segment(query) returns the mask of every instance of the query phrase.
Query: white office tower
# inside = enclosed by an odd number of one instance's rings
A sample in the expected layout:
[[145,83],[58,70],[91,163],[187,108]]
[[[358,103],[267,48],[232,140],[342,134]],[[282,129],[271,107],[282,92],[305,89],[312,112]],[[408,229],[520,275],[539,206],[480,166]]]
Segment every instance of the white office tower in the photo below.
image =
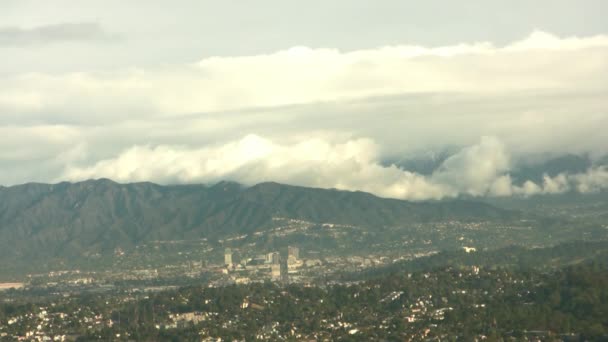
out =
[[288,246],[288,259],[292,259],[297,260],[299,259],[299,248],[297,247],[292,246]]
[[224,261],[225,265],[232,265],[234,262],[234,255],[230,247],[225,249],[224,257]]
[[287,282],[288,280],[288,274],[286,265],[284,262],[277,264],[272,264],[271,267],[271,277],[273,281]]
[[273,264],[271,265],[279,264],[280,262],[280,253],[278,252],[271,252],[266,255],[266,260],[264,261],[268,264]]
[[271,265],[271,277],[273,281],[280,281],[281,279],[281,265],[279,264],[275,264]]

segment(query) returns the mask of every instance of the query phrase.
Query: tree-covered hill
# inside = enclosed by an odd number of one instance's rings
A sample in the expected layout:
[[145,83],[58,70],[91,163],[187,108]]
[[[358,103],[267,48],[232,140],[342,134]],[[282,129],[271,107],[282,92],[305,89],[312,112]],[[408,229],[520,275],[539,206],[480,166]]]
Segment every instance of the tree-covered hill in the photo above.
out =
[[379,198],[367,193],[298,187],[272,183],[264,183],[249,187],[229,182],[222,182],[212,186],[196,185],[164,186],[148,183],[119,184],[106,179],[72,183],[46,184],[29,184],[0,188],[0,256],[5,260],[32,260],[57,256],[69,257],[89,253],[113,252],[116,247],[129,249],[140,243],[148,241],[205,238],[220,238],[229,234],[248,233],[269,228],[273,217],[284,217],[319,222],[331,222],[361,226],[371,229],[388,225],[447,220],[507,220],[518,216],[518,212],[499,209],[487,204],[461,200],[421,203]]
[[453,251],[445,251],[431,256],[404,261],[397,262],[388,266],[371,269],[365,272],[345,275],[345,279],[366,279],[382,277],[388,274],[432,271],[449,267],[457,269],[474,267],[497,268],[504,268],[527,271],[531,269],[542,270],[550,270],[574,265],[608,260],[608,241],[574,241],[543,248],[532,248],[521,246],[514,246],[493,250],[486,250],[468,253],[463,250]]

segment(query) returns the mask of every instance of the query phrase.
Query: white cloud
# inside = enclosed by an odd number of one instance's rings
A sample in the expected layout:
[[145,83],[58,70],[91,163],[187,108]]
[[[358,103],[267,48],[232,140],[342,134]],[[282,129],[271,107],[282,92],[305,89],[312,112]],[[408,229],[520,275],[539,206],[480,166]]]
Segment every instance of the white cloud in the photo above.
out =
[[608,189],[608,169],[606,166],[590,167],[585,173],[571,174],[561,173],[553,177],[546,175],[543,176],[543,185],[538,185],[530,181],[526,181],[522,187],[511,185],[512,192],[520,195],[527,196],[542,194],[560,194],[573,191],[583,193],[589,193],[596,192]]
[[[525,195],[571,191],[590,191],[606,181],[598,169],[587,175],[546,177],[543,184],[514,184],[508,173],[514,168],[512,155],[570,152],[608,153],[603,135],[608,126],[608,35],[561,38],[538,30],[524,40],[501,47],[485,42],[436,47],[400,45],[348,52],[300,47],[265,55],[207,58],[195,63],[99,72],[83,72],[63,74],[32,73],[0,76],[0,147],[0,165],[11,165],[0,173],[0,183],[108,177],[121,181],[146,180],[161,182],[211,182],[229,178],[249,184],[267,180],[306,185],[369,191],[383,196],[412,199],[429,199],[467,195]],[[384,165],[384,160],[423,150],[439,148],[446,145],[469,146],[447,160],[433,175],[425,176]],[[29,161],[41,165],[35,174],[19,171],[21,165],[31,167]]]
[[545,174],[543,178],[543,193],[554,194],[563,193],[570,190],[570,183],[566,174],[560,174],[552,178]]
[[152,69],[138,69],[101,73],[77,73],[62,75],[29,74],[5,79],[0,87],[0,109],[27,112],[41,110],[74,113],[84,116],[93,108],[92,113],[108,115],[119,113],[159,113],[166,114],[205,112],[362,98],[381,95],[430,92],[485,93],[542,89],[576,90],[604,88],[608,69],[608,35],[580,38],[561,38],[542,32],[536,32],[526,39],[501,48],[488,43],[464,44],[435,48],[415,46],[392,46],[343,53],[333,49],[314,49],[299,47],[266,55],[235,57],[211,57],[194,64]]
[[526,39],[511,44],[505,47],[504,50],[511,51],[519,51],[538,50],[542,49],[549,50],[575,50],[598,47],[606,47],[606,36],[601,35],[592,37],[573,37],[561,38],[546,32],[539,30],[535,30]]
[[458,193],[476,196],[481,196],[486,194],[490,188],[494,186],[498,178],[510,169],[510,157],[504,145],[496,139],[491,137],[483,137],[479,144],[464,149],[446,160],[437,171],[433,172],[432,179],[437,182],[444,184],[449,184],[457,189]]
[[513,193],[520,195],[526,196],[530,196],[539,194],[543,194],[543,190],[540,186],[529,180],[528,180],[524,182],[524,184],[520,187],[516,186],[512,186],[513,190]]
[[596,192],[602,190],[608,189],[608,167],[598,167],[590,169],[585,173],[576,175],[572,175],[568,178],[573,182],[575,186],[578,191],[583,193]]
[[546,176],[542,187],[528,180],[521,186],[514,185],[508,173],[510,169],[510,157],[503,144],[495,138],[485,137],[476,145],[465,148],[445,161],[438,170],[428,177],[400,169],[394,165],[382,166],[377,146],[371,139],[358,139],[335,144],[317,138],[290,145],[277,144],[268,139],[253,135],[249,135],[240,140],[217,146],[194,149],[172,146],[136,146],[125,151],[116,157],[101,161],[90,167],[70,166],[60,179],[79,180],[100,177],[105,177],[125,182],[142,181],[155,181],[163,183],[209,183],[227,179],[240,181],[248,185],[266,181],[275,181],[306,186],[368,191],[380,196],[414,200],[442,199],[461,195],[480,196],[509,196],[513,194],[527,196],[544,193],[548,194],[561,193],[574,189],[584,192],[608,186],[608,171],[604,169],[590,170],[588,174],[574,175],[559,175],[553,178]]
[[380,165],[377,145],[369,139],[359,139],[333,144],[321,139],[313,139],[291,145],[276,144],[270,140],[254,135],[249,135],[240,140],[217,146],[198,149],[170,146],[139,146],[128,149],[115,158],[101,161],[90,167],[69,167],[61,179],[79,180],[97,177],[106,177],[125,182],[148,180],[163,182],[214,182],[226,179],[236,180],[249,185],[265,181],[273,181],[310,186],[369,191],[383,196],[392,197],[418,199],[441,198],[454,190],[441,184],[435,184],[422,176],[402,170],[394,166],[385,167]]
[[488,194],[495,197],[501,197],[512,196],[514,189],[513,190],[512,180],[510,175],[503,175],[496,178],[490,186]]

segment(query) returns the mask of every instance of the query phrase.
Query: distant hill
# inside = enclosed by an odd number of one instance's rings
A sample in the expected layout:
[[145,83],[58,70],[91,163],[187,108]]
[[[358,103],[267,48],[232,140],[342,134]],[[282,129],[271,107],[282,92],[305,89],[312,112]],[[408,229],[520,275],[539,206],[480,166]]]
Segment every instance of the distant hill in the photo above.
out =
[[[554,157],[540,156],[532,160],[519,160],[515,162],[515,166],[510,173],[512,179],[515,184],[522,184],[529,180],[542,185],[544,175],[554,177],[562,173],[569,174],[585,173],[591,166],[604,166],[608,165],[608,155],[600,158],[593,159],[588,155],[566,154]],[[389,159],[383,164],[390,165],[395,165],[401,169],[425,175],[430,175],[441,167],[446,160],[458,152],[458,148],[454,147],[434,152],[423,153],[403,159]]]
[[367,193],[298,187],[272,183],[264,183],[249,187],[229,182],[222,182],[212,186],[196,185],[163,186],[150,183],[121,184],[105,179],[72,183],[46,184],[29,184],[0,188],[0,257],[4,260],[34,260],[56,256],[73,257],[88,253],[110,253],[117,247],[128,249],[147,241],[198,238],[220,238],[229,234],[244,233],[267,229],[272,222],[272,217],[285,217],[317,222],[343,223],[373,228],[391,225],[446,220],[504,220],[517,216],[517,212],[500,209],[487,204],[460,200],[436,202],[412,202],[380,198]]
[[460,268],[474,266],[492,268],[496,267],[522,269],[533,269],[537,270],[559,268],[581,263],[587,263],[596,261],[605,263],[608,258],[608,241],[572,241],[544,248],[532,248],[520,246],[511,246],[495,250],[487,250],[468,253],[463,250],[455,251],[445,251],[435,255],[412,260],[402,261],[383,267],[372,269],[365,272],[353,274],[347,274],[346,277],[352,279],[359,279],[372,278],[394,273],[430,271],[452,267]]
[[572,174],[584,173],[593,165],[592,160],[587,156],[569,154],[554,158],[553,158],[538,164],[533,164],[520,167],[512,172],[512,177],[515,183],[522,183],[528,180],[530,180],[538,184],[542,184],[544,175],[555,177],[561,173]]

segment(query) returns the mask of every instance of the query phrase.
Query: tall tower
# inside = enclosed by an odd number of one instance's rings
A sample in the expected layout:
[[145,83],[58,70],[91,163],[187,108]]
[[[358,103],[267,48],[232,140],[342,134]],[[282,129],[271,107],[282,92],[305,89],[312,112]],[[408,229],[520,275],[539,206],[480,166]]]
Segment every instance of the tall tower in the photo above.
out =
[[271,277],[273,281],[281,282],[286,283],[288,282],[288,272],[286,262],[283,261],[279,263],[271,265]]
[[299,248],[294,246],[288,246],[288,259],[292,259],[297,260],[299,259]]
[[279,264],[272,264],[271,267],[271,277],[273,281],[281,281],[281,265]]
[[230,247],[225,249],[224,258],[224,264],[227,265],[232,265],[234,262],[234,255]]
[[280,253],[278,252],[271,252],[266,255],[266,260],[264,261],[268,264],[273,264],[271,265],[279,264],[280,262]]

